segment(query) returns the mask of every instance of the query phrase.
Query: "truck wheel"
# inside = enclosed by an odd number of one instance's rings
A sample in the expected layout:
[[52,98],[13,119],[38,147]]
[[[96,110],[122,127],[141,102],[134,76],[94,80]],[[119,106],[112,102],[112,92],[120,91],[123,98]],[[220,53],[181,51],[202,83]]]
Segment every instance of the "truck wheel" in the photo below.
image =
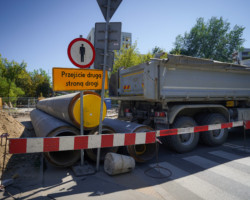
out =
[[[226,140],[228,135],[228,129],[218,129],[220,130],[215,130],[203,132],[201,134],[201,138],[204,143],[210,146],[215,146],[223,144]],[[227,121],[224,116],[218,113],[212,113],[207,115],[206,115],[203,121],[202,120],[202,125],[219,124],[224,123],[228,122]]]
[[[176,152],[181,153],[182,153],[190,151],[195,148],[199,140],[199,133],[189,133],[187,134],[182,134],[178,135],[168,136],[167,140],[169,140],[168,143],[169,143],[171,148],[175,150]],[[176,119],[173,125],[173,128],[183,128],[192,127],[196,126],[196,123],[191,117],[183,116]]]

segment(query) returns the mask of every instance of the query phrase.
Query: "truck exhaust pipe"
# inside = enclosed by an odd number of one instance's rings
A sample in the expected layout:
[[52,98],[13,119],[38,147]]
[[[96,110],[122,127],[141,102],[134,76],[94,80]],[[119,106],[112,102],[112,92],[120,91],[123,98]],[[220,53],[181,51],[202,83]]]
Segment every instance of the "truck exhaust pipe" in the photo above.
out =
[[[34,109],[30,114],[31,120],[37,137],[53,137],[68,136],[72,136],[79,135],[80,134],[79,130],[73,127],[69,124],[60,120],[37,109]],[[46,158],[49,162],[55,166],[60,167],[67,167],[71,166],[80,159],[80,150],[73,150],[71,151],[67,151],[49,152],[45,152],[44,154]]]
[[[152,128],[148,126],[130,122],[123,121],[115,119],[106,119],[108,118],[104,119],[103,124],[112,127],[115,131],[117,133],[133,133],[138,132],[136,133],[143,132],[149,132],[154,130]],[[126,147],[128,154],[134,158],[136,162],[145,162],[152,159],[156,154],[157,147],[156,143],[153,143],[151,144],[131,145]]]

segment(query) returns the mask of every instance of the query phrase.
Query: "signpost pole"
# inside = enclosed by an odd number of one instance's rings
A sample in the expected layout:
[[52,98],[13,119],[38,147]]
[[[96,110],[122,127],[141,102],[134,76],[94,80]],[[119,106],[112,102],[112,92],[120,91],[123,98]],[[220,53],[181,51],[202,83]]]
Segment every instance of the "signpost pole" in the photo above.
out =
[[[78,87],[74,87],[70,84],[71,80],[65,80],[65,78],[70,78],[64,75],[68,74],[64,71],[73,70],[65,68],[63,70],[58,68],[53,68],[53,87],[54,91],[75,90],[80,91],[80,135],[83,136],[84,134],[84,98],[83,100],[84,93],[83,91],[88,88],[89,89],[101,89],[96,87],[99,85],[98,80],[95,80],[96,85],[85,84],[91,82],[91,80],[86,80],[91,77],[85,77],[85,73],[95,74],[91,72],[87,72],[84,70],[80,72],[80,70],[75,70],[75,74],[81,73],[81,76],[73,77],[75,83],[79,83]],[[95,51],[94,47],[91,42],[85,39],[80,34],[80,37],[73,40],[70,43],[67,50],[68,56],[71,62],[76,66],[80,68],[86,68],[90,67],[93,63],[95,59]],[[72,169],[76,176],[80,176],[84,175],[93,174],[95,170],[84,163],[84,151],[82,148],[80,152],[81,160],[80,165],[72,166]],[[60,84],[54,84],[58,82]],[[100,74],[101,76],[101,71]]]
[[[83,99],[83,91],[80,91],[80,121],[81,119],[80,128],[80,134],[81,136],[84,135],[84,123],[83,119],[84,121],[83,116],[83,102],[84,104]],[[81,166],[85,165],[84,164],[84,151],[85,150],[81,149]]]
[[[105,32],[105,39],[104,56],[103,74],[102,84],[101,97],[100,120],[99,125],[99,134],[102,134],[102,125],[103,107],[104,100],[105,88],[105,78],[106,78],[105,74],[107,58],[108,48],[108,38],[109,30],[108,32],[109,27],[110,15],[110,0],[108,0],[107,9],[106,25]],[[100,157],[100,153],[101,149],[99,148],[98,147],[97,154],[97,159],[96,166],[96,170],[99,171]]]
[[[84,126],[83,111],[83,102],[84,104],[83,99],[83,91],[80,91],[80,122],[81,120],[80,127],[80,134],[81,136],[84,135]],[[85,165],[84,164],[84,151],[85,150],[81,149],[81,166]],[[80,35],[80,38],[82,38],[82,35]]]

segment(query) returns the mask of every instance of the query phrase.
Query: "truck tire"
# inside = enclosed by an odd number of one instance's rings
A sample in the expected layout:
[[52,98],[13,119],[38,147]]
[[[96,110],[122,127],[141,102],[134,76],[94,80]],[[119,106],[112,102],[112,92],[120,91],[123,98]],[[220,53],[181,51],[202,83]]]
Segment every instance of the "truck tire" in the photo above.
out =
[[[204,132],[201,133],[201,140],[206,144],[210,146],[217,146],[222,144],[227,140],[228,134],[228,129],[221,129],[217,130],[213,130]],[[218,113],[212,113],[206,115],[201,124],[201,125],[205,125],[216,124],[226,123],[227,121],[223,115]]]
[[[167,136],[168,143],[172,149],[179,153],[182,153],[187,152],[192,150],[197,146],[199,139],[199,133],[187,133],[189,134],[184,134],[169,136]],[[181,116],[176,119],[173,125],[173,128],[180,128],[193,127],[197,125],[195,121],[190,117],[185,116]]]

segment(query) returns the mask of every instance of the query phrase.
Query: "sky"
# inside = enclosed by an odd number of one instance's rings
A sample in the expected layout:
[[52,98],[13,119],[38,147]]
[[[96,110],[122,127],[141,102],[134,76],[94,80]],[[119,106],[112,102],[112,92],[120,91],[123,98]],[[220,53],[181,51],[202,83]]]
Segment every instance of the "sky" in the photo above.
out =
[[[105,22],[103,15],[96,0],[0,0],[0,53],[3,58],[7,58],[10,62],[13,60],[20,63],[23,61],[27,64],[27,70],[31,72],[36,69],[43,68],[51,77],[52,67],[60,67],[77,68],[70,61],[67,54],[67,49],[70,42],[81,34],[85,39],[93,26],[94,28],[96,22]],[[245,27],[243,38],[246,40],[243,46],[250,49],[250,0],[155,0],[123,0],[111,19],[111,22],[122,22],[122,31],[132,33],[132,42],[137,41],[137,46],[140,53],[147,53],[157,46],[168,52],[173,48],[173,44],[177,35],[186,33],[195,25],[196,21],[199,17],[203,17],[206,21],[213,16],[217,17],[221,17],[231,23],[231,29],[235,24]]]

